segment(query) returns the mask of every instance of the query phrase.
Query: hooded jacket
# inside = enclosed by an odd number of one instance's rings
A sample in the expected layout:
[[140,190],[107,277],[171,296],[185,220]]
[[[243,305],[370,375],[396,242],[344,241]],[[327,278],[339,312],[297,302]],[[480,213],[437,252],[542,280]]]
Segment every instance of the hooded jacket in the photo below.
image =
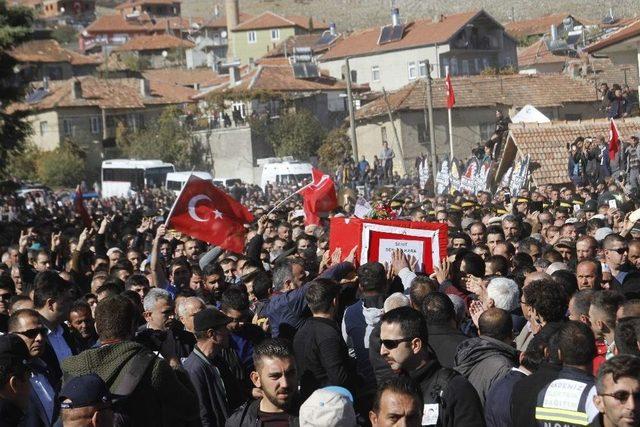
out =
[[[122,407],[123,414],[131,421],[131,425],[160,426],[179,426],[199,424],[199,407],[197,395],[185,372],[172,369],[166,361],[156,357],[150,364],[134,390],[123,402]],[[63,374],[65,382],[72,377],[92,373],[98,374],[105,382],[113,394],[122,379],[120,373],[126,371],[134,356],[142,352],[150,352],[142,345],[128,340],[117,344],[104,345],[98,348],[87,350],[78,355],[67,358],[62,365]]]
[[463,341],[458,347],[454,363],[454,369],[462,374],[473,385],[477,392],[483,405],[487,394],[491,386],[509,372],[512,368],[516,366],[517,358],[517,353],[516,349],[507,344],[493,338],[485,336],[481,336]]
[[369,342],[371,334],[374,328],[379,322],[383,313],[384,295],[377,295],[360,300],[346,309],[344,315],[342,325],[342,334],[351,355],[355,355],[357,372],[360,377],[365,381],[365,389],[375,389],[375,377],[373,369],[369,359]]

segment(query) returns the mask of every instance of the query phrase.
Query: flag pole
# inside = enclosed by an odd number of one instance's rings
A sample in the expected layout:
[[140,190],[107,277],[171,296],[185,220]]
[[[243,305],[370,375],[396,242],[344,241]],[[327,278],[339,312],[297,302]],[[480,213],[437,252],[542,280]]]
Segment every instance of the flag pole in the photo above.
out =
[[[450,155],[450,160],[453,160],[454,155],[453,144],[453,139],[452,118],[452,110],[453,109],[449,108],[447,109],[448,115],[448,129],[449,133]],[[449,75],[449,66],[445,66],[446,75]]]
[[268,215],[272,213],[273,212],[287,201],[297,194],[300,193],[298,192],[304,188],[304,187],[299,190],[292,193],[284,199],[276,204],[267,214]]

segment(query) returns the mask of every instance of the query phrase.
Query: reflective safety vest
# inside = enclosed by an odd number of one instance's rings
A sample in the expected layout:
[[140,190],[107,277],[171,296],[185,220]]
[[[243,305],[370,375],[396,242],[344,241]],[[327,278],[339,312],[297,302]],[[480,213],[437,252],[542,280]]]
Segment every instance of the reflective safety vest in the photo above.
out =
[[593,381],[585,381],[585,378],[567,378],[563,374],[564,378],[560,378],[553,381],[542,390],[538,395],[537,405],[535,411],[535,418],[539,427],[570,427],[587,426],[589,423],[588,415],[586,409],[587,399],[593,385]]

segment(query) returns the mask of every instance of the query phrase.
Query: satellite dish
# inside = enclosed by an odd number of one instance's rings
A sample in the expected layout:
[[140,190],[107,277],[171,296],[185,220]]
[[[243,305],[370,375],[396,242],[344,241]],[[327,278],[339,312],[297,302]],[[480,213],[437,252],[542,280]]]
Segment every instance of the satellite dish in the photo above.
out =
[[227,35],[227,31],[222,31],[221,33],[221,37],[223,38],[227,38],[228,34]]
[[89,35],[89,34],[85,29],[82,33],[82,34],[84,37],[88,37]]
[[162,55],[165,59],[168,55],[168,52],[165,50],[162,51]]

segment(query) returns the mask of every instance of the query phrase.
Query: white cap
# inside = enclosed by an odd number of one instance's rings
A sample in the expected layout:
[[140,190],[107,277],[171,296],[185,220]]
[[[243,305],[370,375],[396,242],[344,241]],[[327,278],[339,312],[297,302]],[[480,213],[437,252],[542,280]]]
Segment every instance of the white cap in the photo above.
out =
[[[319,389],[312,393],[306,401],[301,406],[299,410],[299,423],[300,427],[356,427],[356,418],[353,404],[345,394],[337,391],[338,386],[329,388]],[[345,393],[349,393],[346,389]]]
[[598,229],[595,231],[595,239],[599,242],[603,241],[607,236],[614,233],[614,232],[611,228],[607,227],[603,227]]
[[566,263],[562,262],[553,262],[545,271],[545,273],[551,275],[555,272],[557,271],[566,270],[570,271],[570,269]]
[[117,252],[123,253],[123,252],[120,248],[116,247],[109,248],[106,254],[109,256],[114,253]]

